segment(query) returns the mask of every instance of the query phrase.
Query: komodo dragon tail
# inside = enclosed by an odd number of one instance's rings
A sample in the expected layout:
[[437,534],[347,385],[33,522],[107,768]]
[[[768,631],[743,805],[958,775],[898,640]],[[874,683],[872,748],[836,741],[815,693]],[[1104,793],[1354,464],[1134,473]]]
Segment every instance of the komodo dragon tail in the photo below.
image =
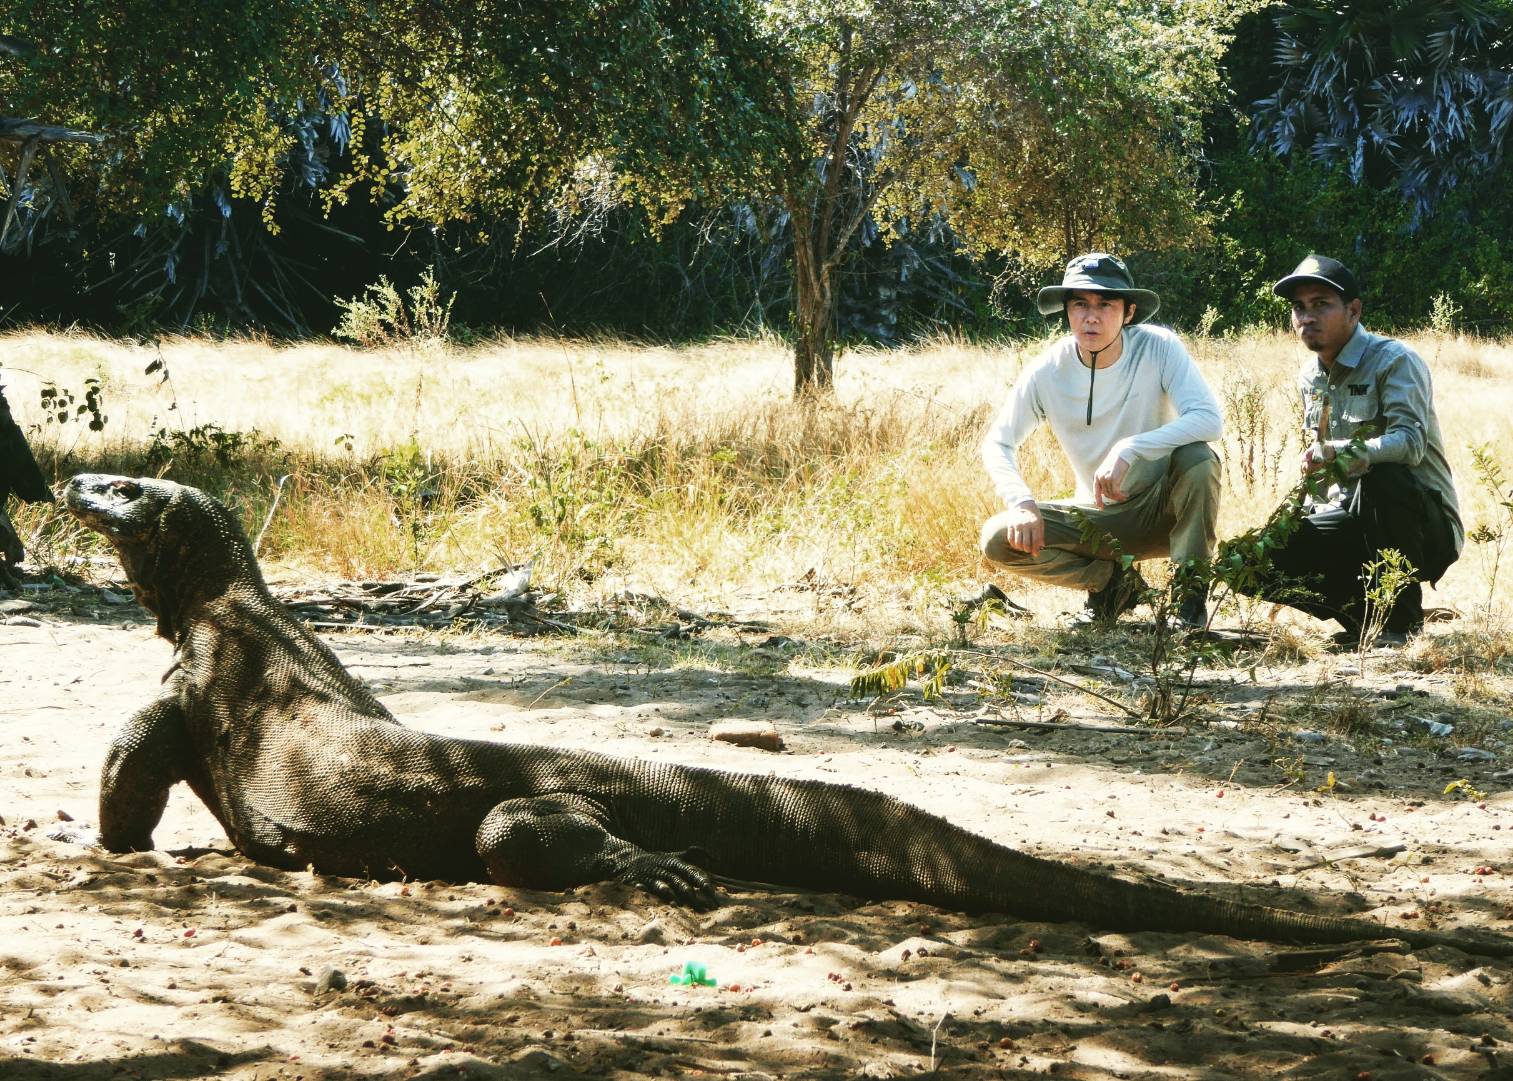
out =
[[[1332,943],[1397,937],[1416,947],[1446,945],[1487,956],[1513,956],[1513,940],[1473,933],[1387,927],[1369,919],[1307,913],[1188,892],[1159,883],[1138,882],[1017,851],[894,798],[867,790],[813,781],[750,777],[731,778],[731,800],[746,825],[741,868],[783,873],[789,883],[853,892],[859,896],[908,898],[964,911],[1002,912],[1029,919],[1082,922],[1111,930],[1154,930],[1215,933],[1240,938],[1277,942]],[[711,870],[741,875],[727,860],[711,859]],[[716,828],[722,845],[731,839],[728,821]]]

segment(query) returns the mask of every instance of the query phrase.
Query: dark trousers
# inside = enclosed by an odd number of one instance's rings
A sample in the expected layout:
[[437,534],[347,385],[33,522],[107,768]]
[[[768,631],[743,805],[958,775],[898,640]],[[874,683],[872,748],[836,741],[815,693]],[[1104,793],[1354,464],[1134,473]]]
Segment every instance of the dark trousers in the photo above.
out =
[[[1282,603],[1321,619],[1335,619],[1348,631],[1358,631],[1364,614],[1366,584],[1362,579],[1365,564],[1379,559],[1382,549],[1396,549],[1404,554],[1423,580],[1436,581],[1456,556],[1451,529],[1439,498],[1423,487],[1405,466],[1390,464],[1373,467],[1361,479],[1348,507],[1320,509],[1306,516],[1285,546],[1272,552],[1272,566],[1253,592],[1257,597]],[[1388,631],[1410,631],[1423,622],[1422,588],[1417,580],[1402,591],[1385,621]]]

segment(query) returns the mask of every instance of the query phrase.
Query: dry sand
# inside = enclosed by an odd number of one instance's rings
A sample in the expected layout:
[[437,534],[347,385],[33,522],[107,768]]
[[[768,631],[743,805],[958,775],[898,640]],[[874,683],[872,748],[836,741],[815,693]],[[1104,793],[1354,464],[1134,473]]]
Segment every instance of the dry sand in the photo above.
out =
[[[99,764],[113,729],[154,694],[171,652],[135,605],[103,605],[93,591],[29,593],[38,606],[0,628],[0,1079],[159,1078],[909,1077],[1256,1078],[1513,1077],[1513,963],[1449,950],[1349,949],[1319,956],[1209,935],[1122,933],[814,893],[738,893],[713,913],[689,912],[617,886],[597,885],[563,894],[427,882],[377,884],[259,867],[232,851],[214,819],[182,787],[173,794],[153,852],[121,856],[48,836],[93,822]],[[839,679],[817,673],[758,680],[692,664],[650,666],[620,649],[512,638],[337,634],[329,641],[405,724],[460,736],[542,742],[876,786],[1032,853],[1299,908],[1366,914],[1390,924],[1512,930],[1513,809],[1504,762],[1463,763],[1419,746],[1380,756],[1331,740],[1297,747],[1244,727],[1113,735],[984,728],[945,705],[880,716],[845,700]],[[789,748],[779,755],[709,742],[708,724],[727,717],[776,721]],[[1275,758],[1305,756],[1310,781],[1279,788]],[[1443,794],[1445,781],[1464,775],[1489,793],[1484,803]],[[718,987],[670,985],[687,961],[705,965]],[[1314,791],[1324,768],[1355,781],[1351,790]]]

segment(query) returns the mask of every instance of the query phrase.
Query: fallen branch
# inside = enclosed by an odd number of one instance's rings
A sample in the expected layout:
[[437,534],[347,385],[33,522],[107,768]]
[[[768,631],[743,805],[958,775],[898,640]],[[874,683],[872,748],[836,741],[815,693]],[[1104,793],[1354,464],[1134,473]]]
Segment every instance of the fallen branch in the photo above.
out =
[[1069,680],[1050,672],[1041,669],[1012,657],[1006,656],[994,659],[1001,660],[1082,693],[1115,707],[1128,716],[1138,719],[1142,716],[1140,712],[1125,704],[1092,689],[1076,681]]
[[1392,857],[1406,850],[1407,845],[1400,843],[1386,846],[1368,846],[1351,849],[1295,868],[1296,870],[1303,871],[1314,869],[1345,860],[1380,857]]
[[1129,725],[1095,725],[1072,722],[1053,722],[1004,718],[976,718],[973,723],[993,727],[1017,727],[1047,730],[1057,730],[1080,731],[1116,734],[1151,734],[1155,732],[1166,734],[1185,734],[1188,730],[1183,727],[1157,727]]
[[275,494],[264,521],[256,537],[253,546],[255,557],[260,552],[261,544],[267,531],[270,526],[284,491],[285,487],[291,476],[286,474],[280,477],[277,483]]

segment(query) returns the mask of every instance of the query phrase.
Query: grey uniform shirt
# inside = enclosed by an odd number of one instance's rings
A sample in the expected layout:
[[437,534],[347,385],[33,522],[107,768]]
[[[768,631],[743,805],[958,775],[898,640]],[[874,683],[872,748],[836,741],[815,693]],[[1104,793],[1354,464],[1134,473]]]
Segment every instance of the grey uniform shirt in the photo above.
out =
[[[1465,543],[1453,481],[1433,403],[1432,383],[1426,363],[1399,340],[1375,335],[1359,325],[1329,370],[1311,355],[1299,372],[1304,415],[1304,442],[1311,442],[1319,433],[1319,423],[1326,401],[1329,409],[1323,439],[1337,449],[1344,447],[1364,426],[1369,434],[1364,440],[1368,464],[1400,463],[1407,466],[1421,483],[1440,496],[1451,521],[1457,553]],[[1344,505],[1354,485],[1332,488],[1328,494],[1331,505]]]

